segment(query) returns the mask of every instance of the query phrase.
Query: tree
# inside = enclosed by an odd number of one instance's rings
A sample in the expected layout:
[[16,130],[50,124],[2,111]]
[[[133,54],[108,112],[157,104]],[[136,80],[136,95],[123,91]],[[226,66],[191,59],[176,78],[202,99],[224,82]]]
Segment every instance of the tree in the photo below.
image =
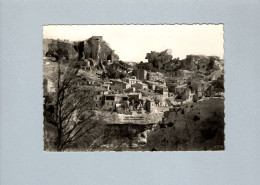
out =
[[[101,119],[96,116],[92,109],[93,101],[93,94],[91,90],[85,90],[81,88],[77,85],[81,79],[75,78],[78,70],[73,67],[73,61],[70,62],[66,61],[59,60],[57,68],[54,75],[55,83],[55,92],[53,95],[53,103],[54,107],[53,116],[50,117],[51,121],[55,126],[57,131],[56,138],[56,147],[57,151],[61,151],[68,147],[79,140],[83,136],[85,136],[90,133],[93,129],[97,127],[97,121]],[[93,136],[93,143],[95,139]],[[101,137],[101,135],[98,136]]]

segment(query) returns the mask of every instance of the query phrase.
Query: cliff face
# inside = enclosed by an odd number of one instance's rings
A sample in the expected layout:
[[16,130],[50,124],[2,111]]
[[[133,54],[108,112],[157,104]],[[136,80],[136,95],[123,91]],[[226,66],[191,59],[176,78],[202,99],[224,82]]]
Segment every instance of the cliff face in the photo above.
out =
[[110,60],[111,62],[120,60],[119,59],[119,58],[110,47],[108,43],[104,41],[102,36],[92,36],[92,37],[84,41],[78,42],[74,42],[74,46],[78,49],[76,49],[79,53],[79,60],[92,59],[96,61],[100,61],[101,62]]
[[102,36],[92,36],[92,37],[84,41],[71,42],[64,40],[64,41],[48,39],[44,39],[43,42],[43,49],[44,55],[49,56],[54,56],[65,57],[69,59],[75,59],[82,60],[91,59],[97,62],[101,62],[109,61],[113,62],[119,60],[119,56],[114,53],[114,52],[115,51],[110,48],[109,44],[104,41]]
[[68,59],[76,59],[78,56],[78,52],[74,49],[73,44],[67,41],[54,40],[50,40],[47,42],[43,42],[43,45],[44,51],[48,51],[47,52],[43,54],[46,56],[52,56],[57,58],[57,57],[61,58],[64,57]]
[[110,60],[111,62],[118,61],[119,59],[118,54],[117,56],[114,52],[114,50],[112,50],[107,42],[105,42],[101,36],[94,36],[84,42],[85,44],[84,49],[85,59],[92,58],[95,60],[98,60],[102,62],[104,61],[108,61]]

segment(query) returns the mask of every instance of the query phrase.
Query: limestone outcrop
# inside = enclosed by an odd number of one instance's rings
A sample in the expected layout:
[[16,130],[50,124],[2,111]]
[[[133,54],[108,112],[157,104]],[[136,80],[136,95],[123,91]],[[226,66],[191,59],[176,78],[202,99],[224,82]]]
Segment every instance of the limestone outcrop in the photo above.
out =
[[68,59],[76,59],[78,56],[78,52],[74,49],[73,45],[74,44],[70,42],[65,40],[61,41],[62,40],[52,40],[52,39],[47,42],[43,42],[44,53],[45,51],[47,52],[43,54],[48,57],[49,57],[62,58],[64,57]]
[[84,41],[84,53],[85,59],[92,58],[92,59],[102,61],[100,62],[107,61],[112,61],[110,62],[118,61],[119,59],[118,55],[115,54],[114,50],[111,49],[108,43],[103,40],[103,37],[99,36],[94,36],[88,39],[89,40]]
[[142,66],[142,68],[149,69],[151,69],[151,65],[153,66],[152,67],[158,70],[172,71],[175,70],[185,70],[198,71],[202,73],[206,73],[213,70],[223,70],[224,66],[224,61],[217,56],[194,55],[187,55],[185,59],[180,60],[179,58],[172,59],[172,52],[169,48],[164,51],[160,52],[151,51],[150,53],[147,53],[146,58],[149,62],[144,65],[148,65],[146,67]]
[[104,41],[102,36],[92,36],[92,37],[88,39],[83,41],[79,41],[71,42],[66,40],[62,40],[44,39],[43,42],[43,48],[44,56],[50,56],[65,57],[68,59],[87,60],[91,60],[97,63],[101,63],[101,65],[106,64],[109,62],[119,61],[119,57],[110,47],[108,43]]

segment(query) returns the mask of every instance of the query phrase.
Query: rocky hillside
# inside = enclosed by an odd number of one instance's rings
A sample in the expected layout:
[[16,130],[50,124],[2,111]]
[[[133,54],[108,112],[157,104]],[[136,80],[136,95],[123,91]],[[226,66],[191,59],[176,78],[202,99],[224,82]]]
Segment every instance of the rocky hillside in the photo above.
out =
[[163,151],[208,150],[224,150],[224,99],[220,98],[210,98],[201,102],[186,104],[180,107],[176,107],[171,109],[165,113],[163,121],[154,124],[120,124],[122,123],[114,124],[106,124],[106,133],[109,133],[108,140],[102,144],[99,150],[122,151],[130,151],[138,149],[140,151]]
[[171,110],[165,113],[165,117],[163,121],[149,134],[147,139],[148,143],[145,147],[145,150],[157,150],[161,151],[166,150],[222,150],[224,149],[224,99],[218,98],[210,98],[200,102],[187,104],[181,107],[172,108]]

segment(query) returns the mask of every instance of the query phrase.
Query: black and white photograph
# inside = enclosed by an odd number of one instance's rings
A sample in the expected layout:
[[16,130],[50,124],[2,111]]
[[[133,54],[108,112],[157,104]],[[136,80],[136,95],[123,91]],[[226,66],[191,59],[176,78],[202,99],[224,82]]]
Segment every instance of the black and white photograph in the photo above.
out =
[[40,0],[34,1],[0,0],[0,185],[7,185],[120,185],[124,184],[131,185],[256,185],[260,184],[260,149],[259,145],[260,119],[260,72],[260,21],[259,0],[233,0],[227,1],[219,0],[181,1],[177,0],[153,1],[144,0],[120,1],[112,0],[78,1]]
[[44,151],[57,152],[134,151],[214,151],[225,150],[224,71],[224,24],[201,24],[179,25],[174,25],[43,25],[43,109]]

